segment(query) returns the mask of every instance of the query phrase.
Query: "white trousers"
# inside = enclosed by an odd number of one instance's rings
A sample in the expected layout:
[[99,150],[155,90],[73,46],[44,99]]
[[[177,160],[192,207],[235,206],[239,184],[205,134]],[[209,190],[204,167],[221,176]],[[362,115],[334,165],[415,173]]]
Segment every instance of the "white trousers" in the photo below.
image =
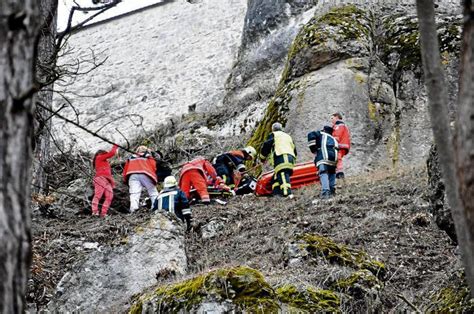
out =
[[144,174],[133,174],[129,176],[129,180],[130,206],[130,212],[134,212],[139,208],[141,192],[143,187],[147,189],[148,194],[151,200],[153,207],[154,202],[158,195],[157,189],[154,183],[151,178]]

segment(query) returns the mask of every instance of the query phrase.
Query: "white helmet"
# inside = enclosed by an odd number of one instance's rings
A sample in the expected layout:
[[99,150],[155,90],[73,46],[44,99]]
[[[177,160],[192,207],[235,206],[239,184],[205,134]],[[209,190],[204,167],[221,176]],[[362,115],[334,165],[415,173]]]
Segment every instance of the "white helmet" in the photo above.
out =
[[254,147],[250,146],[248,146],[244,148],[244,151],[253,159],[255,159],[257,155],[257,153]]
[[164,187],[167,188],[176,186],[177,184],[176,178],[173,176],[167,176],[164,180]]

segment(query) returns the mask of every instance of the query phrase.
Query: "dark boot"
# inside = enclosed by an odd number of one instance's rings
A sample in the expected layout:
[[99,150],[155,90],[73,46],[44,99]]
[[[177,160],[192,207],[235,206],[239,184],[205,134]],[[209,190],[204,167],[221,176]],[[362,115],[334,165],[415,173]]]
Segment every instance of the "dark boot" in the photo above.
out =
[[320,198],[323,199],[329,199],[333,196],[331,196],[331,192],[326,190],[324,191],[322,191],[321,196]]
[[334,186],[332,189],[331,187],[330,194],[330,195],[334,197],[335,195],[336,197],[336,189]]

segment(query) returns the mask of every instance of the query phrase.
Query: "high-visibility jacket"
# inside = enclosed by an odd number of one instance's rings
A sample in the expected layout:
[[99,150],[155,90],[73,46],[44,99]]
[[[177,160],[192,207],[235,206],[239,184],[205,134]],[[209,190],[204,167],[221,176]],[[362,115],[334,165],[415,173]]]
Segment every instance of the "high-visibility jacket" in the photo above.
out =
[[180,181],[181,183],[181,179],[186,172],[193,169],[198,170],[203,176],[206,180],[208,184],[215,184],[217,180],[217,174],[214,168],[211,163],[207,160],[201,157],[198,157],[185,164],[184,165],[180,172]]
[[337,163],[338,157],[338,143],[336,139],[332,136],[324,132],[318,131],[315,131],[308,133],[308,145],[311,151],[311,152],[315,154],[315,158],[314,162],[318,168],[322,164],[324,164],[335,167]]
[[136,154],[131,156],[126,162],[123,172],[123,177],[125,182],[128,183],[128,179],[130,175],[135,174],[144,174],[151,178],[155,184],[157,183],[156,166],[156,162],[152,155],[148,153],[142,154]]
[[259,157],[262,161],[266,159],[269,154],[273,151],[273,164],[275,173],[281,170],[286,169],[293,169],[296,161],[297,151],[291,136],[286,133],[282,131],[275,131],[270,134],[267,139],[264,143]]
[[268,155],[273,151],[275,156],[279,156],[284,154],[288,154],[294,157],[298,156],[297,155],[296,148],[292,139],[290,135],[282,131],[276,131],[272,132],[264,143],[261,151],[260,158],[261,160],[265,160]]
[[346,150],[346,154],[349,152],[351,143],[350,142],[350,133],[348,128],[343,121],[339,120],[338,119],[333,126],[333,131],[332,136],[337,140],[339,147],[340,150]]

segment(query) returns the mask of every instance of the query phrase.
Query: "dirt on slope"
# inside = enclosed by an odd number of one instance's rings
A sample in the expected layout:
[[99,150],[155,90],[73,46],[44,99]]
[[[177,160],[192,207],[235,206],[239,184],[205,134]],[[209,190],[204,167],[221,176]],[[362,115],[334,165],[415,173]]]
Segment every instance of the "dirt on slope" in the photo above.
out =
[[[320,235],[351,248],[366,251],[370,257],[385,264],[386,272],[371,297],[354,295],[342,301],[341,310],[345,312],[362,310],[409,311],[418,310],[422,311],[433,310],[440,290],[452,286],[460,286],[462,270],[459,260],[458,250],[444,233],[437,228],[428,212],[428,203],[426,199],[426,173],[418,168],[404,170],[397,174],[382,171],[351,178],[342,183],[338,183],[337,197],[331,201],[313,204],[319,193],[319,184],[295,191],[296,198],[292,200],[274,197],[239,196],[228,200],[228,205],[193,206],[195,230],[189,233],[186,240],[189,276],[216,268],[238,265],[246,265],[261,271],[273,286],[289,283],[314,286],[329,289],[337,280],[348,275],[347,267],[340,267],[328,260],[322,260],[309,255],[294,253],[291,249],[301,235],[310,234]],[[149,212],[144,209],[132,215],[126,215],[114,212],[104,220],[66,210],[57,217],[47,217],[35,211],[33,215],[33,235],[34,251],[32,271],[27,297],[32,307],[45,305],[54,293],[54,289],[64,273],[82,261],[89,251],[87,242],[102,245],[120,245],[120,240],[149,218]],[[171,281],[168,276],[158,277],[158,283]]]
[[187,239],[188,261],[190,269],[195,273],[214,268],[235,265],[246,265],[261,271],[273,286],[296,283],[330,289],[335,281],[347,275],[345,268],[337,267],[332,263],[315,258],[309,254],[293,264],[291,249],[297,238],[305,234],[321,235],[348,247],[365,251],[373,258],[384,263],[387,271],[375,296],[369,302],[363,295],[358,302],[357,297],[342,304],[341,310],[345,312],[357,310],[411,311],[415,310],[426,311],[437,307],[440,291],[451,285],[458,286],[462,270],[457,249],[443,231],[438,229],[428,211],[429,204],[426,199],[426,176],[423,169],[407,169],[397,174],[388,172],[370,173],[338,183],[337,197],[331,201],[313,204],[313,200],[318,199],[319,185],[314,185],[295,192],[295,200],[247,195],[230,200],[227,206],[212,206],[193,209],[195,218],[199,222],[200,232],[194,233]]

